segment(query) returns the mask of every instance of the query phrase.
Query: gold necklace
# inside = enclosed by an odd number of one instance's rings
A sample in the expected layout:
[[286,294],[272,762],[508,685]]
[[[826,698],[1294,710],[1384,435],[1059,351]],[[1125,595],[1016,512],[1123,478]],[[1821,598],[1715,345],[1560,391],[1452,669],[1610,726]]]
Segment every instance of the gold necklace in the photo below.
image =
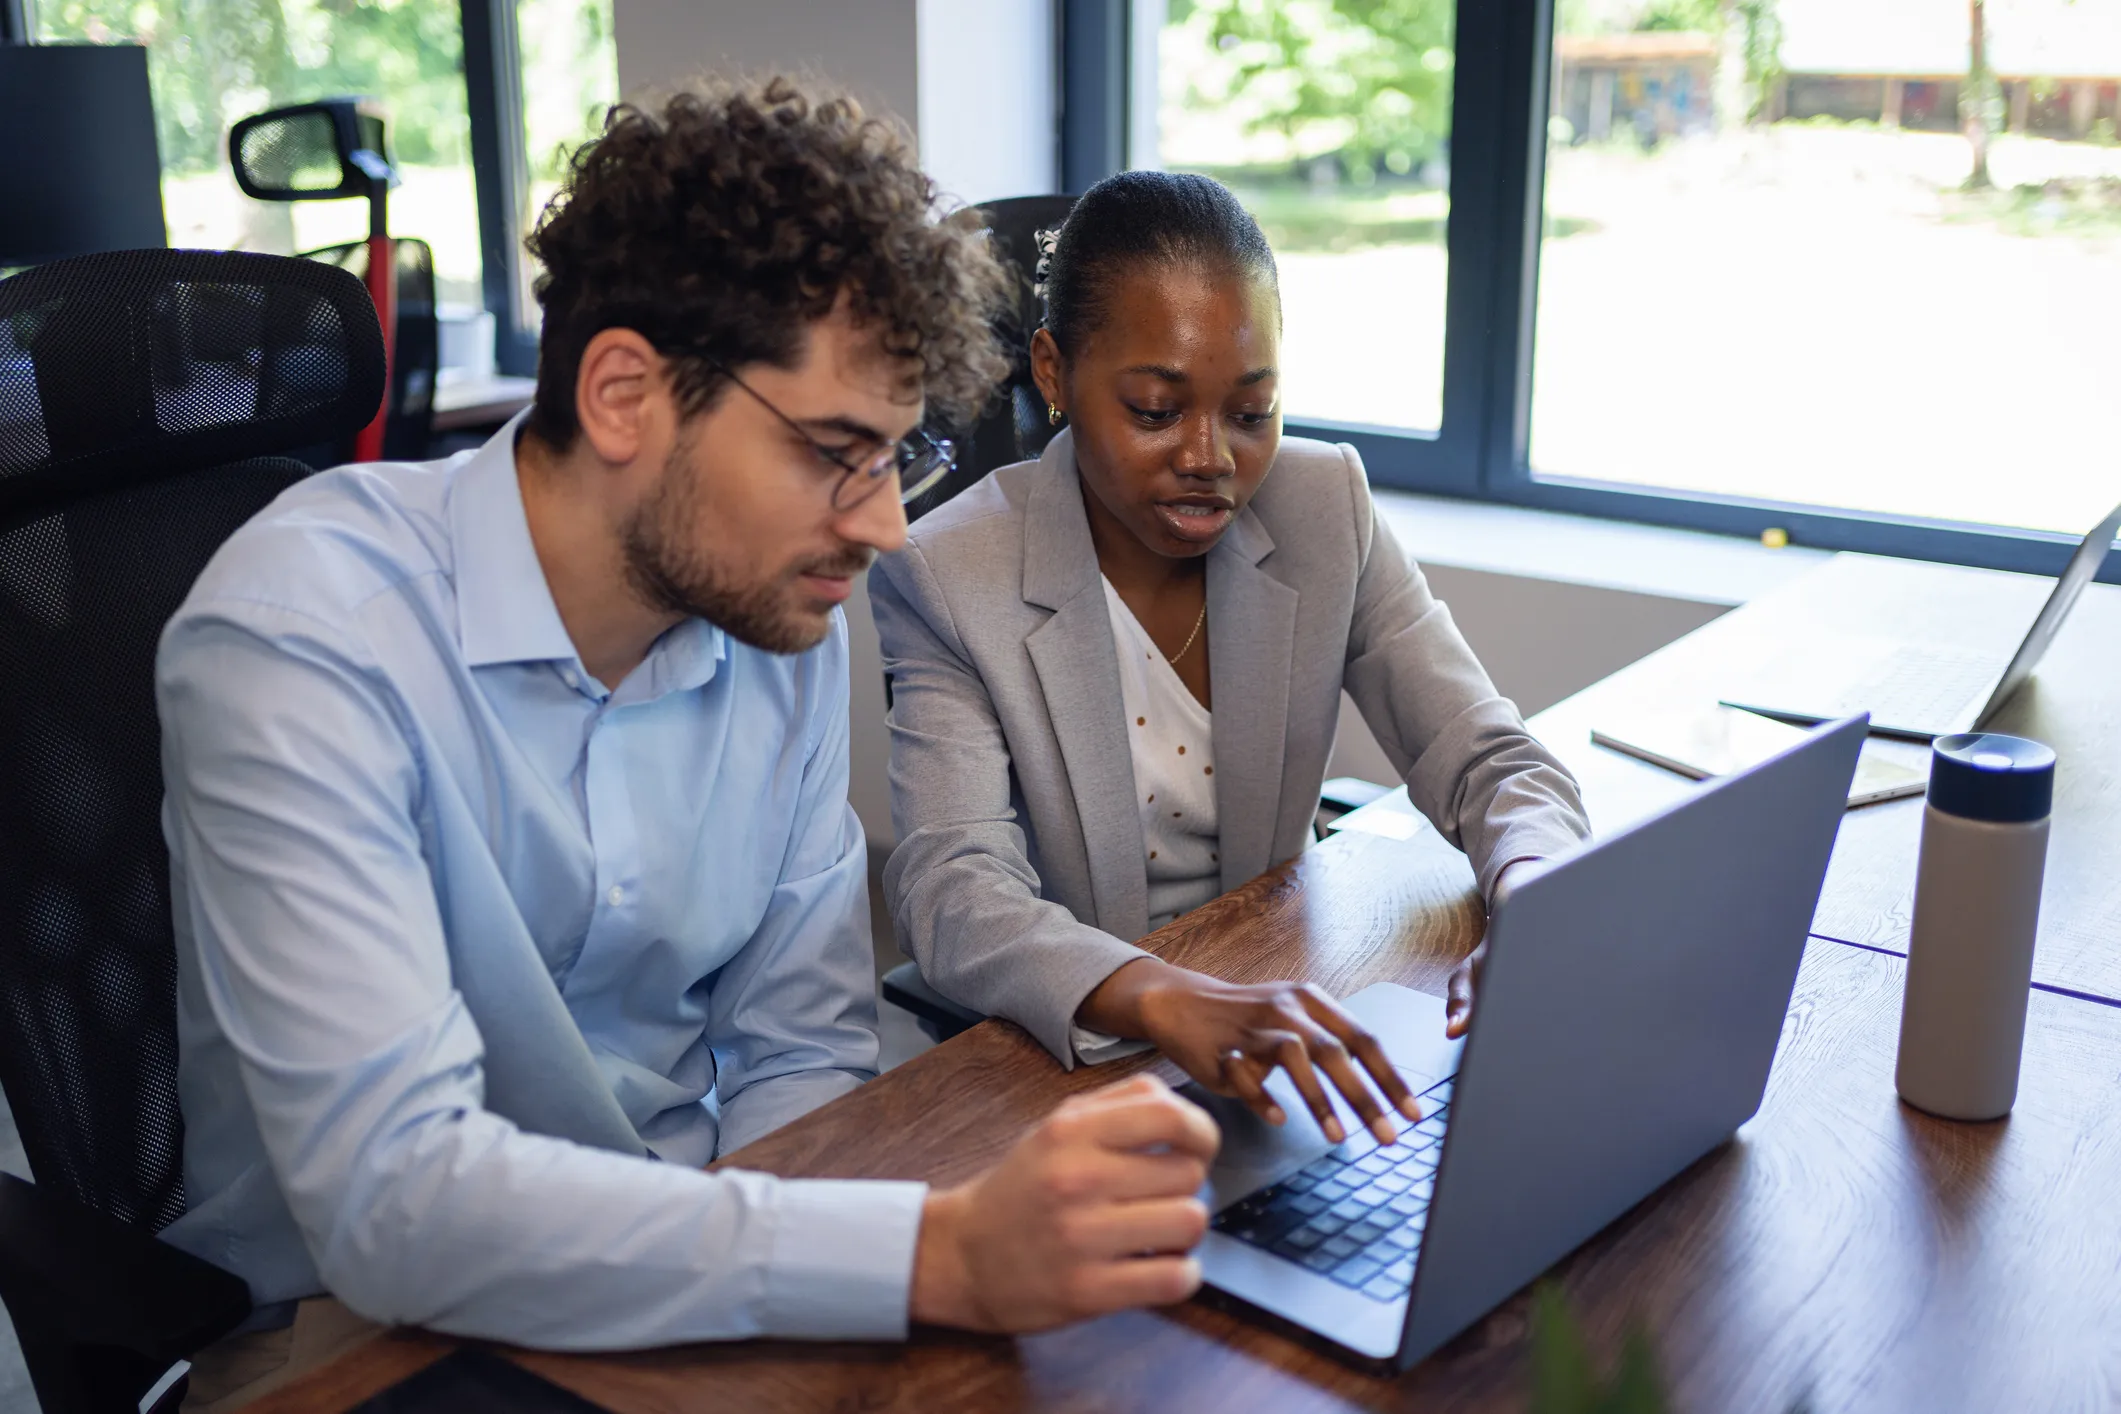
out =
[[1193,645],[1205,621],[1206,605],[1204,597],[1204,603],[1191,633],[1177,654],[1167,658],[1167,663],[1175,668],[1177,662],[1184,657]]

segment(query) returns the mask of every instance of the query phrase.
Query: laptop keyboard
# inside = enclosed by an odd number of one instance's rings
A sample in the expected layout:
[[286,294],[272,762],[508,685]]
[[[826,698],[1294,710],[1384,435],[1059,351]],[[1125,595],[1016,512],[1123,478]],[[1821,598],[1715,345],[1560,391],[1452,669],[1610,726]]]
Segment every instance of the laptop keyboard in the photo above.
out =
[[1379,1302],[1397,1302],[1408,1293],[1425,1224],[1453,1083],[1447,1079],[1419,1096],[1423,1118],[1386,1146],[1364,1129],[1301,1170],[1242,1199],[1217,1216],[1212,1226],[1227,1236],[1293,1261]]
[[1917,729],[1948,724],[1964,711],[1984,689],[1992,685],[2000,667],[1985,655],[1964,655],[1936,649],[1894,651],[1865,674],[1841,697],[1848,712],[1870,710],[1874,720],[1886,725]]

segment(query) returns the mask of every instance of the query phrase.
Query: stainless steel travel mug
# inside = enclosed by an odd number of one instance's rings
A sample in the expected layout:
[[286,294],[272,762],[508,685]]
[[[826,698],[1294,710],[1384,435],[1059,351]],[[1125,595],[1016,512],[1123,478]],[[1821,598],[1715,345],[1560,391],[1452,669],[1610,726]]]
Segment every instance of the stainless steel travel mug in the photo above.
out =
[[1897,1091],[1906,1102],[1935,1115],[1958,1120],[1989,1120],[2008,1113],[2016,1097],[2051,809],[2055,756],[2050,748],[2024,738],[1968,732],[1935,741],[1921,841],[1896,1074]]

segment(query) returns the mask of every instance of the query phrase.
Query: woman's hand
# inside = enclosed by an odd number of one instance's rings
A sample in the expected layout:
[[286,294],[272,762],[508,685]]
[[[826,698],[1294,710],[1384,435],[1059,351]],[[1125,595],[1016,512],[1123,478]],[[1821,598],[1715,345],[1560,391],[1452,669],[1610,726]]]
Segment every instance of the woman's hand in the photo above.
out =
[[1487,956],[1488,946],[1486,935],[1469,955],[1460,962],[1450,975],[1447,984],[1446,1019],[1446,1037],[1452,1039],[1463,1037],[1469,1029],[1473,999]]
[[1387,1103],[1411,1121],[1420,1118],[1418,1103],[1376,1039],[1319,987],[1298,983],[1232,984],[1146,957],[1124,965],[1091,992],[1077,1015],[1083,1025],[1113,1034],[1148,1039],[1198,1083],[1218,1094],[1239,1099],[1269,1123],[1280,1125],[1287,1118],[1263,1084],[1276,1067],[1284,1068],[1327,1137],[1337,1142],[1346,1137],[1321,1082],[1321,1072],[1383,1143],[1391,1143],[1398,1131],[1386,1113]]
[[[1464,1036],[1469,1029],[1474,998],[1488,954],[1488,940],[1485,932],[1480,943],[1453,971],[1447,982],[1446,1036],[1453,1039]],[[1525,867],[1538,862],[1530,857],[1511,861],[1497,877],[1494,893],[1497,908],[1510,889],[1524,877]]]

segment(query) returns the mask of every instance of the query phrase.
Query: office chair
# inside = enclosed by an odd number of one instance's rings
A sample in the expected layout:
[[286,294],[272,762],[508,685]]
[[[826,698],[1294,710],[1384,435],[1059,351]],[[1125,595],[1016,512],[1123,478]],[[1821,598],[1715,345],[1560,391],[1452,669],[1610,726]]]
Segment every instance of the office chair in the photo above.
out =
[[[1011,360],[1010,372],[972,428],[935,428],[959,444],[959,461],[941,482],[906,507],[909,522],[940,506],[999,467],[1038,457],[1057,430],[1048,423],[1044,401],[1030,375],[1029,340],[1044,318],[1039,278],[1040,257],[1073,208],[1074,196],[1052,195],[1002,199],[979,207],[995,250],[1014,273],[1017,298],[994,327]],[[906,961],[887,972],[880,984],[881,997],[913,1014],[924,1033],[937,1042],[947,1039],[986,1018],[948,999],[928,985],[913,961]],[[886,675],[886,704],[891,704],[891,683]]]
[[1015,274],[1017,298],[994,327],[1010,358],[1011,371],[972,428],[936,428],[958,442],[959,461],[946,478],[908,507],[909,520],[940,506],[996,468],[1039,456],[1057,429],[1048,424],[1044,402],[1030,375],[1029,340],[1044,318],[1038,271],[1042,239],[1047,250],[1075,202],[1071,195],[1013,197],[979,207],[995,250]]
[[[389,369],[389,391],[380,455],[383,460],[414,461],[426,459],[432,432],[433,402],[439,370],[439,338],[433,254],[427,241],[397,236],[391,242],[396,263],[395,322]],[[301,253],[303,257],[340,267],[366,283],[370,242],[347,243]],[[357,460],[354,444],[350,441],[299,458],[321,468]]]
[[177,1363],[236,1327],[251,1307],[241,1279],[154,1239],[183,1210],[182,1127],[176,1092],[176,982],[153,669],[158,633],[223,539],[310,468],[273,454],[283,447],[345,438],[369,421],[384,389],[382,342],[370,296],[350,274],[313,261],[244,253],[154,250],[105,253],[38,267],[0,283],[0,681],[0,1051],[0,1076],[37,1183],[0,1176],[0,1288],[45,1414],[175,1409],[185,1393]]
[[[368,260],[363,263],[368,290],[381,323],[387,371],[396,358],[394,347],[397,260],[392,256],[388,225],[388,194],[402,179],[389,155],[384,111],[371,100],[355,97],[333,97],[273,109],[238,120],[229,130],[228,153],[238,187],[250,198],[277,203],[364,198],[369,215]],[[380,406],[355,438],[353,461],[370,462],[382,459],[386,419]]]

